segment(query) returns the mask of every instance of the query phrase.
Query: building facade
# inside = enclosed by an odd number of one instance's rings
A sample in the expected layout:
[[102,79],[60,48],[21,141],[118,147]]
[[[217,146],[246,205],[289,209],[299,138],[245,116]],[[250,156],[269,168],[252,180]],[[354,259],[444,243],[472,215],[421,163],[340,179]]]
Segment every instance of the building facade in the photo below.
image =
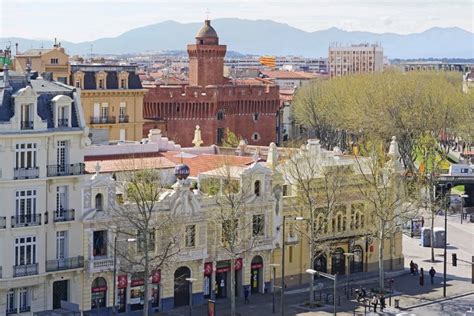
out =
[[69,84],[70,68],[69,55],[65,53],[65,49],[61,47],[61,43],[55,43],[51,49],[30,49],[22,53],[17,53],[14,58],[14,70],[20,72],[27,72],[28,69],[36,71],[40,74],[45,73],[52,73],[52,79],[61,82],[65,84]]
[[3,78],[0,82],[0,155],[1,166],[0,177],[0,193],[3,206],[0,212],[0,303],[0,315],[19,314],[26,314],[59,308],[62,300],[80,304],[82,299],[82,271],[84,267],[84,259],[82,251],[81,198],[81,184],[84,171],[83,156],[83,147],[88,144],[87,131],[85,124],[78,90],[64,84],[41,79],[29,79],[29,72],[25,75],[11,72],[4,68]]
[[73,65],[71,69],[71,81],[76,88],[80,89],[82,102],[87,123],[90,128],[91,138],[93,143],[105,143],[109,141],[130,141],[142,139],[143,123],[143,99],[146,91],[142,86],[139,78],[136,72],[136,67],[132,66],[86,65]]
[[279,106],[279,87],[274,85],[236,85],[223,76],[223,68],[226,45],[219,45],[219,39],[215,31],[207,20],[196,36],[196,43],[188,46],[188,52],[190,60],[189,85],[150,87],[145,97],[144,104],[144,118],[148,120],[144,127],[143,135],[147,135],[150,128],[159,128],[171,139],[185,146],[192,146],[191,140],[187,136],[192,134],[196,125],[201,126],[203,145],[222,144],[225,134],[225,129],[229,128],[232,132],[245,139],[251,144],[266,145],[276,140],[277,130],[277,114]]
[[364,73],[382,72],[384,62],[383,49],[379,44],[357,44],[359,45],[341,46],[334,45],[329,47],[329,73],[331,78],[341,76]]

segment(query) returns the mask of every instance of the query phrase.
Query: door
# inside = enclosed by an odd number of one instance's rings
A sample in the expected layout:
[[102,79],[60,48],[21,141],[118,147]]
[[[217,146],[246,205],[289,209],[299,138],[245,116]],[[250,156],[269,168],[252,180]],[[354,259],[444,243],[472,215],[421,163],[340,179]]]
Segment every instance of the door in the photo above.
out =
[[216,296],[218,298],[224,298],[226,297],[227,277],[227,272],[223,272],[219,273],[216,273],[216,287],[217,291]]
[[57,281],[53,283],[53,309],[57,309],[61,308],[61,301],[68,301],[68,280],[60,280],[62,281]]
[[259,274],[260,269],[251,269],[251,293],[258,293],[260,288],[259,279],[260,279]]
[[67,150],[67,141],[58,141],[57,146],[57,159],[58,171],[59,173],[63,173],[67,172],[67,165],[68,161]]
[[191,274],[189,268],[185,267],[180,267],[175,271],[174,278],[174,307],[185,306],[189,304],[189,300],[190,296],[188,280],[187,282],[185,278],[190,278]]
[[120,129],[120,133],[119,140],[121,141],[125,141],[126,139],[126,130],[124,129]]
[[94,103],[94,111],[93,113],[94,121],[98,119],[100,116],[100,103]]

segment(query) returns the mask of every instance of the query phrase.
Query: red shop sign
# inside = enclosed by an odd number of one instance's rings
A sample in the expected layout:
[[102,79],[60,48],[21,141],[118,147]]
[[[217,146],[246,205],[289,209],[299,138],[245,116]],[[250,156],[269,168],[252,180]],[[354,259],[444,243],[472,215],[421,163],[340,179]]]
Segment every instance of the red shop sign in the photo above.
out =
[[145,281],[144,283],[144,279],[136,279],[131,281],[131,286],[140,286],[144,285]]
[[92,287],[91,292],[94,293],[107,291],[107,286],[102,286],[98,287]]
[[258,269],[263,267],[263,263],[254,263],[256,264],[251,264],[251,268],[254,269]]
[[118,277],[117,284],[117,288],[120,289],[127,288],[127,286],[128,280],[127,275],[119,275]]
[[236,271],[239,270],[241,270],[243,265],[242,262],[242,258],[239,258],[235,260],[235,267],[234,267]]
[[161,270],[157,270],[152,274],[151,281],[151,282],[155,284],[160,283],[161,279]]
[[212,275],[213,266],[212,262],[209,262],[204,264],[204,275],[207,276]]
[[230,271],[230,267],[229,266],[227,267],[217,268],[216,271],[216,273],[221,273]]

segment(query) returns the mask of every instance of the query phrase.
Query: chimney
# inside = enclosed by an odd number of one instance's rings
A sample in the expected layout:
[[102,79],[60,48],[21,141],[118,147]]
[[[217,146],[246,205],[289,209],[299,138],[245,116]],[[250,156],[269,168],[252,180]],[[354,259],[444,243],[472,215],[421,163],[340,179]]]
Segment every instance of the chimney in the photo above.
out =
[[5,62],[3,65],[3,77],[6,90],[7,89],[10,87],[9,82],[9,71],[7,63]]
[[15,47],[16,47],[15,51],[15,55],[18,55],[18,45],[20,44],[16,43],[15,42]]

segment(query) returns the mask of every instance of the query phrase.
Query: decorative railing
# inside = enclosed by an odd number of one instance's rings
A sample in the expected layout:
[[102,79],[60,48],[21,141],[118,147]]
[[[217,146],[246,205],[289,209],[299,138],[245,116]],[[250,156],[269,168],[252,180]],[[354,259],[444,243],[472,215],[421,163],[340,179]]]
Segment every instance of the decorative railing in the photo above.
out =
[[0,217],[0,229],[6,229],[6,217]]
[[82,256],[76,256],[78,257],[64,258],[46,261],[46,272],[50,272],[66,270],[73,269],[83,268],[84,266],[84,257]]
[[39,168],[37,167],[30,167],[28,168],[15,168],[14,171],[14,179],[31,179],[38,178],[39,176]]
[[24,130],[29,130],[33,129],[33,121],[21,121],[21,129]]
[[67,118],[61,118],[63,119],[58,119],[58,127],[68,127],[69,125],[69,119]]
[[85,164],[83,163],[75,163],[75,164],[53,165],[48,165],[47,168],[47,176],[50,177],[61,176],[76,175],[80,175],[85,173]]
[[37,226],[41,225],[41,214],[29,214],[25,215],[21,215],[13,216],[11,218],[11,226],[12,228],[23,227]]
[[73,209],[64,209],[60,210],[57,210],[53,212],[53,221],[55,222],[59,222],[74,221],[75,217],[75,210]]
[[38,263],[34,263],[36,264],[19,265],[13,266],[13,276],[16,277],[20,277],[32,275],[37,275],[38,273]]
[[129,123],[129,116],[127,115],[123,115],[125,116],[119,116],[118,119],[119,123]]
[[90,117],[90,123],[93,124],[112,124],[116,123],[116,118],[111,116],[101,116],[97,117]]

